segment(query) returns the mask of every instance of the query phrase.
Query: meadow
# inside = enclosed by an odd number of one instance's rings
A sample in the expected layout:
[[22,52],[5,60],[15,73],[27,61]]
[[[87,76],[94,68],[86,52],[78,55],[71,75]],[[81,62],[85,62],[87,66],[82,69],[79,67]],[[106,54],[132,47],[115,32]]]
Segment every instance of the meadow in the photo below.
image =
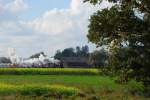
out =
[[78,69],[62,68],[64,69],[58,68],[43,68],[45,69],[39,68],[8,68],[0,69],[0,100],[18,100],[22,99],[27,100],[59,100],[57,99],[64,100],[149,100],[149,98],[145,98],[137,92],[142,89],[142,84],[134,81],[132,81],[127,84],[123,85],[115,83],[115,78],[113,77],[103,76],[100,74],[98,74],[99,70],[95,69]]

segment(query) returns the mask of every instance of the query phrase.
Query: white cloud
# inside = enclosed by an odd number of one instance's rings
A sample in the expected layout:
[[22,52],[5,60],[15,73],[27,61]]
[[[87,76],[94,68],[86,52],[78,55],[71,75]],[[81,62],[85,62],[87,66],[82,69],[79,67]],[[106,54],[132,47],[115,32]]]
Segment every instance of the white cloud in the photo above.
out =
[[11,1],[6,3],[6,2],[3,1],[5,0],[1,0],[0,3],[0,35],[5,33],[5,35],[15,35],[21,32],[25,31],[25,27],[20,23],[20,19],[18,18],[19,14],[18,12],[20,12],[28,8],[28,5],[22,0],[11,0]]
[[26,10],[29,6],[23,1],[25,0],[14,0],[13,2],[9,3],[5,6],[5,10],[6,9],[14,13],[19,12]]
[[[91,4],[87,3],[83,4],[83,1],[81,0],[72,0],[71,4],[69,9],[54,9],[47,11],[42,15],[38,17],[32,21],[31,21],[26,24],[30,27],[31,27],[37,32],[49,34],[61,34],[67,31],[74,29],[81,30],[76,28],[80,28],[78,27],[82,28],[87,27],[88,21],[89,16],[94,12],[99,9],[103,9],[102,8],[111,6],[112,5],[106,2],[105,1],[101,6],[92,6]],[[105,3],[106,3],[108,4],[106,5]]]
[[4,7],[0,2],[0,12],[1,14],[4,10]]
[[[26,23],[27,26],[32,28],[36,34],[41,34],[42,37],[40,38],[45,38],[45,42],[42,44],[45,44],[45,47],[42,48],[50,48],[49,51],[50,52],[53,54],[58,49],[62,49],[71,46],[83,45],[87,44],[88,40],[87,42],[86,34],[88,29],[87,28],[89,22],[88,21],[89,18],[92,13],[99,9],[103,9],[104,8],[109,7],[113,4],[110,4],[107,2],[106,1],[101,4],[101,6],[98,5],[94,6],[88,3],[85,3],[83,4],[82,0],[72,0],[71,4],[69,9],[55,9],[49,10],[44,13],[40,16],[39,16],[32,21]],[[50,37],[48,41],[47,38],[43,36],[45,35],[48,37]],[[53,47],[54,46],[56,47]]]
[[68,12],[71,12],[68,10],[61,10],[55,9],[53,10],[52,10],[45,12],[42,16],[38,17],[32,21],[31,21],[26,24],[30,25],[28,26],[31,27],[37,32],[49,34],[56,34],[61,33],[71,28],[73,23],[72,24],[72,20],[69,18],[70,16]]
[[[14,1],[4,6],[0,6],[0,13],[2,8],[3,12],[0,17],[0,35],[1,33],[0,42],[0,53],[1,55],[1,50],[6,50],[6,48],[12,47],[17,49],[17,50],[21,52],[20,54],[27,56],[33,53],[43,50],[47,52],[51,55],[53,55],[57,49],[61,49],[72,46],[83,45],[87,44],[87,40],[86,36],[87,30],[88,20],[91,14],[97,10],[105,7],[109,7],[113,4],[107,4],[109,3],[105,2],[100,6],[93,6],[88,3],[82,3],[82,0],[73,0],[70,4],[70,8],[66,9],[53,9],[46,11],[41,15],[36,17],[35,19],[28,21],[24,21],[20,19],[15,15],[13,13],[19,12],[27,8],[29,6],[22,0],[14,0]],[[4,13],[4,9],[5,7],[5,11]],[[28,53],[28,55],[25,54]]]
[[78,12],[81,7],[82,4],[83,6],[83,4],[82,0],[72,0],[70,7],[74,12]]

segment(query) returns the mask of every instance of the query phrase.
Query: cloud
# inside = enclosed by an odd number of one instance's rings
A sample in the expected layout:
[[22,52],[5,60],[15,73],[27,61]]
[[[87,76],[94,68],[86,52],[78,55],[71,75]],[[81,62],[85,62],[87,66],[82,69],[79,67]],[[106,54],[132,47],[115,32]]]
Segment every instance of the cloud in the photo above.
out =
[[72,0],[70,4],[70,8],[66,9],[54,9],[48,10],[44,12],[40,15],[33,19],[28,21],[25,21],[19,18],[18,19],[19,13],[17,13],[23,11],[28,8],[28,4],[27,4],[22,0],[14,0],[14,1],[5,5],[0,5],[0,36],[1,34],[0,41],[0,55],[2,50],[3,51],[7,50],[6,48],[12,47],[18,49],[16,50],[21,52],[19,53],[24,56],[28,56],[31,54],[41,51],[46,51],[48,54],[53,55],[57,49],[63,49],[67,47],[70,47],[79,45],[83,45],[87,44],[88,41],[86,37],[87,32],[88,20],[91,14],[95,12],[97,10],[109,7],[112,5],[107,2],[103,2],[100,6],[92,6],[91,4],[87,3],[83,3],[82,0]]
[[12,0],[9,2],[7,1],[6,3],[4,0],[0,0],[0,35],[8,36],[12,35],[11,36],[23,35],[24,37],[24,35],[32,32],[32,30],[28,28],[23,24],[22,25],[22,20],[18,17],[20,14],[20,12],[24,12],[24,10],[25,10],[29,7],[27,3],[24,2],[24,0]]
[[109,7],[113,4],[109,4],[108,2],[104,2],[100,5],[102,6],[92,6],[91,4],[87,3],[83,3],[83,1],[81,0],[72,0],[71,4],[69,9],[54,9],[46,11],[45,13],[40,16],[39,16],[32,21],[25,23],[30,27],[31,27],[37,32],[44,33],[52,35],[53,34],[62,34],[67,31],[70,30],[76,29],[79,30],[76,28],[82,28],[87,27],[88,21],[89,18],[92,13],[99,9],[100,9],[104,8]]
[[[45,12],[41,15],[37,17],[33,20],[29,22],[26,23],[27,26],[33,29],[35,33],[39,34],[43,37],[40,38],[44,38],[43,44],[46,44],[46,46],[42,48],[49,48],[49,51],[53,54],[58,49],[62,49],[70,46],[70,47],[79,45],[83,45],[87,44],[88,41],[86,37],[87,32],[88,20],[91,14],[98,10],[108,7],[110,7],[113,5],[105,1],[100,6],[98,5],[94,6],[88,3],[83,3],[82,0],[72,0],[72,1],[70,4],[70,8],[66,9],[55,9],[49,10]],[[44,36],[50,37],[49,40]],[[52,46],[55,45],[55,47]],[[47,42],[44,42],[45,41]]]
[[78,12],[81,7],[82,3],[83,4],[82,0],[72,0],[70,7],[74,12]]
[[4,8],[2,4],[0,2],[0,12],[1,14],[4,10]]
[[32,27],[36,32],[50,34],[56,34],[61,33],[71,28],[73,23],[72,24],[72,20],[68,17],[72,17],[68,14],[70,14],[69,12],[71,11],[67,10],[64,10],[52,9],[54,10],[46,11],[42,16],[38,17],[32,21],[31,21],[27,23],[30,26],[28,27]]
[[14,13],[19,12],[26,10],[29,6],[23,1],[25,0],[15,0],[12,2],[7,4],[5,8],[6,9]]

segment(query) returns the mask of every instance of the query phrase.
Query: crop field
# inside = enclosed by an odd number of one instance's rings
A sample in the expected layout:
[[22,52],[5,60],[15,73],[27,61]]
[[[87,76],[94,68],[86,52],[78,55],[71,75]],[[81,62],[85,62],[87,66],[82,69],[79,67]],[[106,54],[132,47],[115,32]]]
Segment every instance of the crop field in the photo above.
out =
[[52,100],[102,100],[149,100],[148,98],[144,98],[143,96],[136,93],[137,90],[142,89],[142,85],[141,84],[134,81],[130,82],[129,83],[125,85],[121,85],[114,82],[115,78],[106,76],[102,76],[98,74],[99,71],[95,69],[68,69],[66,68],[62,69],[54,68],[50,69],[46,68],[47,69],[37,68],[34,69],[30,68],[3,68],[5,69],[0,69],[0,100]]
[[0,68],[0,75],[36,75],[34,74],[41,75],[98,75],[99,71],[100,70],[95,69],[91,69],[79,68]]

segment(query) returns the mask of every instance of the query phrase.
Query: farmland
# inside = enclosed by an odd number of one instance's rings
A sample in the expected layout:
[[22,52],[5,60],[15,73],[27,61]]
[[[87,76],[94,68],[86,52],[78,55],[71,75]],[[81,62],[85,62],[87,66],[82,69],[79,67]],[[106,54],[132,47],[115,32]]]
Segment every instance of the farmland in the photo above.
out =
[[0,68],[0,75],[98,75],[99,73],[100,72],[96,69],[91,69],[79,68],[73,69],[75,68]]
[[[120,99],[127,100],[149,100],[138,94],[134,93],[131,92],[136,91],[142,89],[142,85],[141,84],[134,81],[131,82],[125,85],[121,85],[114,82],[115,78],[106,76],[98,75],[99,70],[93,69],[54,69],[56,68],[48,69],[40,69],[42,68],[37,69],[19,68],[20,69],[14,68],[6,69],[8,68],[4,69],[0,69],[0,99],[5,100],[19,100],[23,98],[25,99],[32,100],[41,100],[46,99],[46,100],[51,98],[56,99],[68,100],[72,99],[79,100],[88,100],[86,99],[93,100],[100,100],[98,99],[107,100],[122,100]],[[10,74],[10,70],[13,71],[15,72],[11,73]],[[78,71],[81,73],[76,73],[76,71]],[[96,74],[91,74],[91,73],[95,73]],[[42,74],[40,74],[41,72],[42,70]],[[52,73],[53,71],[53,74],[49,74]],[[15,73],[16,71],[17,75]],[[31,71],[26,71],[29,70]]]

